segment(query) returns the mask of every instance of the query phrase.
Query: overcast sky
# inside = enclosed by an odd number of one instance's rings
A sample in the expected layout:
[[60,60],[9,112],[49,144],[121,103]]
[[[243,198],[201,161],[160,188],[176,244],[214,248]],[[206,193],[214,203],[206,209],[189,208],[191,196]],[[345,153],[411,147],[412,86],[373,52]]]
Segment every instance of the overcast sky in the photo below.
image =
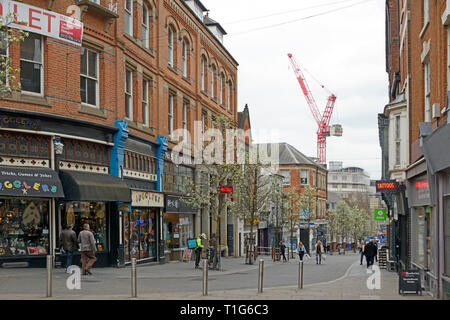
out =
[[327,161],[343,161],[345,166],[356,166],[365,169],[374,180],[381,177],[381,151],[378,140],[377,115],[388,101],[387,76],[385,69],[385,13],[383,0],[340,0],[200,0],[209,11],[209,16],[221,24],[228,34],[224,37],[224,45],[238,62],[238,111],[242,111],[246,103],[249,107],[253,138],[255,143],[274,142],[287,142],[308,156],[316,156],[316,135],[317,127],[286,55],[291,52],[302,69],[319,109],[323,114],[329,93],[320,87],[316,79],[338,97],[330,124],[338,123],[343,126],[343,136],[327,138]]

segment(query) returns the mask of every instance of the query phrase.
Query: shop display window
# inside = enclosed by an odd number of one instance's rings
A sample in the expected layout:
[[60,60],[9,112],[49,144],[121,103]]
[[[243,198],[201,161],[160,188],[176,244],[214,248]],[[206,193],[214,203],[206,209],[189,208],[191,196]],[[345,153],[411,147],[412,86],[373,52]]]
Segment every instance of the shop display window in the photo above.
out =
[[49,206],[48,201],[34,199],[30,200],[20,199],[0,199],[0,256],[25,256],[46,255],[49,251]]
[[156,257],[156,212],[146,209],[137,209],[133,208],[132,212],[124,213],[124,252],[126,261],[130,261],[132,259],[130,258],[143,259],[151,257]]
[[414,210],[416,210],[417,218],[417,226],[416,230],[417,234],[416,241],[416,249],[415,262],[420,265],[424,267],[425,258],[424,253],[424,249],[425,243],[424,245],[425,235],[425,208],[423,207],[419,207]]
[[164,213],[164,235],[166,246],[166,248],[172,249],[175,248],[188,248],[187,240],[194,237],[193,222],[193,216],[185,214],[180,214]]
[[108,251],[107,225],[106,208],[105,202],[92,202],[75,201],[71,202],[65,202],[60,205],[61,219],[61,225],[63,226],[70,222],[73,226],[73,229],[77,235],[83,230],[83,224],[88,223],[96,241],[97,251]]

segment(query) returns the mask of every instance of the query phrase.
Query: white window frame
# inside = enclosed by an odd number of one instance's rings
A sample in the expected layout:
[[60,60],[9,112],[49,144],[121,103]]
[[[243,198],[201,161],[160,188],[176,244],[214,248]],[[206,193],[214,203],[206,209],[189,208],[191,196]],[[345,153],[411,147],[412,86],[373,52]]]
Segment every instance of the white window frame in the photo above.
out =
[[[129,26],[127,30],[125,22],[125,32],[132,36],[133,36],[133,0],[125,0],[124,5],[125,15],[124,13],[125,19],[126,22],[126,18],[129,17]],[[131,7],[130,9],[127,9],[127,3],[130,3]]]
[[[40,65],[40,91],[39,93],[23,90],[22,89],[22,93],[24,93],[28,95],[31,95],[43,97],[44,95],[44,52],[44,48],[43,44],[44,40],[42,36],[39,36],[40,40],[40,44],[41,60],[40,62],[36,62],[31,60],[22,59],[22,57],[20,57],[20,64],[22,61],[26,62]],[[21,45],[25,44],[21,41]]]
[[[0,58],[1,56],[5,57],[5,63],[6,61],[6,60],[9,56],[9,47],[6,41],[5,42],[6,47],[5,52],[5,54],[0,54]],[[9,84],[8,73],[6,69],[5,76],[5,85],[8,86]],[[6,37],[8,34],[6,31],[5,33]],[[2,38],[0,36],[0,43]]]
[[221,72],[220,79],[220,83],[219,98],[219,102],[222,106],[224,103],[224,97],[223,93],[224,85],[223,87],[224,83],[224,76]]
[[231,80],[228,85],[228,110],[231,111],[232,109],[232,94],[233,86],[231,82]]
[[184,39],[183,38],[182,47],[182,76],[186,78],[188,77],[188,63],[187,65],[188,57],[188,44],[186,40]]
[[[309,170],[303,169],[301,169],[300,172],[300,184],[303,185],[308,185],[309,177]],[[306,178],[302,178],[302,173],[303,173],[306,172]],[[306,182],[302,182],[302,179],[306,179]]]
[[201,58],[201,89],[202,91],[206,91],[206,71],[205,73],[206,67],[206,59],[203,55]]
[[[93,80],[96,82],[96,104],[94,105],[90,104],[86,102],[82,102],[83,105],[87,105],[93,107],[100,108],[99,99],[99,57],[100,53],[94,50],[84,47],[81,49],[87,50],[87,67],[86,65],[87,74],[85,75],[81,74],[81,69],[80,72],[80,76],[83,77]],[[97,78],[95,78],[91,76],[89,76],[89,68],[88,70],[89,62],[89,52],[91,51],[96,53],[96,72]],[[86,99],[87,97],[87,83],[86,85]]]
[[426,61],[424,64],[424,94],[425,98],[424,107],[424,122],[431,122],[431,97],[430,99],[431,89],[430,87],[431,83],[431,74],[430,61]]
[[149,24],[149,10],[147,5],[145,4],[143,4],[143,11],[142,30],[142,41],[143,45],[145,48],[149,48],[150,39]]
[[168,108],[168,123],[169,137],[172,138],[174,129],[174,95],[173,93],[169,93]]
[[[290,170],[285,170],[281,169],[280,171],[280,175],[284,176],[283,177],[283,179],[282,184],[285,185],[290,185],[291,183],[291,179],[290,172],[291,174]],[[287,176],[286,176],[282,173],[287,173]]]
[[424,27],[429,21],[430,16],[429,11],[429,0],[424,0],[423,2],[423,6],[424,22]]
[[174,32],[171,26],[169,26],[168,29],[168,64],[170,67],[174,67]]
[[147,127],[149,127],[149,93],[148,95],[149,89],[149,80],[145,79],[143,79],[142,88],[143,89],[142,96],[142,109],[143,125]]
[[[125,97],[126,101],[128,101],[129,110],[127,110],[127,105],[125,102],[125,109],[126,107],[125,114],[125,118],[129,120],[133,120],[133,70],[126,68],[125,75]],[[127,91],[127,81],[129,84],[129,91]],[[129,116],[128,118],[127,116],[127,111]]]
[[211,86],[211,98],[214,98],[215,96],[215,92],[214,88],[215,84],[215,80],[214,73],[215,75],[215,70],[214,66],[211,66],[210,72],[211,76],[210,84]]

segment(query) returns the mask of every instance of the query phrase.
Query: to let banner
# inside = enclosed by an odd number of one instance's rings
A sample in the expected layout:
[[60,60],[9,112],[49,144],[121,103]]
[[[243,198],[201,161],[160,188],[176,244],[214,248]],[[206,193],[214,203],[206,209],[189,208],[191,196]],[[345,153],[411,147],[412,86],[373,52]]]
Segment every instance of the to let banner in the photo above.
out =
[[8,25],[12,28],[22,29],[22,30],[39,34],[61,40],[81,47],[83,32],[83,23],[76,19],[37,7],[15,1],[4,0],[0,0],[0,17],[5,18],[9,15],[15,14],[17,18],[15,23]]

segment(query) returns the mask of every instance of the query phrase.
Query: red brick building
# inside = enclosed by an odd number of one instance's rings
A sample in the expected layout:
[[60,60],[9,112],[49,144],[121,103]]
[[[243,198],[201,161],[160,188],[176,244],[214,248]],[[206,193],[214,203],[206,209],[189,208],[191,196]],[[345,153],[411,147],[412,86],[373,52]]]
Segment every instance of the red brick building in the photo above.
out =
[[[380,142],[383,152],[383,179],[397,179],[403,186],[403,190],[390,195],[384,193],[384,199],[390,211],[391,223],[389,228],[391,255],[401,269],[416,268],[421,269],[422,285],[432,296],[442,299],[448,299],[450,290],[450,270],[448,233],[449,207],[450,200],[448,196],[450,188],[448,171],[450,167],[450,157],[445,150],[450,141],[450,128],[448,115],[450,99],[449,93],[450,69],[449,55],[450,37],[450,2],[445,0],[432,1],[428,0],[386,0],[387,47],[386,54],[387,71],[389,75],[389,103],[385,108],[384,114],[379,116]],[[402,154],[400,144],[406,146],[406,157],[404,166]]]
[[[237,125],[237,63],[222,43],[226,32],[219,24],[204,14],[207,10],[199,0],[84,0],[76,1],[24,0],[21,4],[34,6],[33,24],[45,26],[46,17],[54,14],[69,15],[82,21],[84,26],[81,46],[35,32],[22,43],[15,43],[6,54],[13,59],[13,67],[22,69],[17,76],[22,84],[22,90],[0,99],[0,113],[2,120],[0,127],[0,154],[3,164],[8,163],[10,167],[37,167],[58,170],[64,188],[67,179],[95,179],[97,183],[108,176],[124,178],[102,183],[104,187],[116,183],[119,189],[126,185],[129,195],[122,189],[122,199],[103,199],[105,195],[66,198],[52,198],[39,205],[47,211],[43,229],[48,236],[35,246],[44,247],[46,252],[53,252],[57,247],[57,237],[62,225],[73,220],[78,229],[80,225],[77,210],[84,210],[85,220],[98,227],[100,255],[99,264],[109,265],[135,257],[139,260],[167,258],[174,258],[173,253],[187,247],[186,240],[205,228],[196,209],[183,206],[169,207],[166,203],[179,203],[184,192],[183,182],[194,175],[195,167],[187,165],[174,166],[170,151],[178,142],[173,134],[176,129],[187,129],[193,138],[194,121],[200,121],[206,128],[215,114],[224,114]],[[60,140],[64,145],[63,154],[55,160],[54,146]],[[5,254],[11,262],[17,261],[17,250],[12,251],[8,249]],[[146,221],[144,226],[138,230],[131,227],[135,221]],[[131,202],[129,211],[120,206],[121,202]],[[22,215],[24,208],[17,208],[17,216]],[[91,178],[95,174],[102,174],[101,179]],[[18,121],[29,125],[10,124]],[[141,198],[152,199],[144,203]],[[86,174],[82,178],[76,174]]]

